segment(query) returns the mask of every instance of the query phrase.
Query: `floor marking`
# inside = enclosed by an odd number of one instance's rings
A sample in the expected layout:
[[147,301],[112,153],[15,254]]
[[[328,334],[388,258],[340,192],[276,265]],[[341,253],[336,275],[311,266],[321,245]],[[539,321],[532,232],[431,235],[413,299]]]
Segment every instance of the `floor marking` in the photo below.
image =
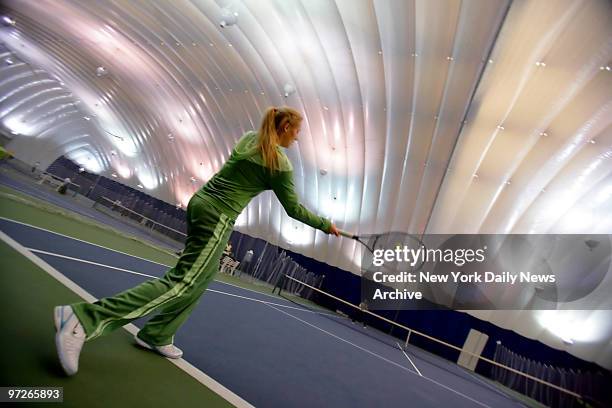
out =
[[414,373],[413,371],[406,367],[369,350],[353,343],[319,327],[303,320],[271,305],[267,305],[270,307],[280,312],[320,331],[328,335],[348,344],[389,363],[401,369],[409,372]]
[[[2,220],[18,224],[32,228],[36,229],[66,238],[84,243],[90,245],[104,249],[111,252],[114,252],[134,258],[162,266],[166,268],[171,268],[171,266],[160,263],[153,261],[134,255],[100,245],[93,243],[77,238],[66,235],[59,233],[40,227],[0,216],[0,220]],[[278,299],[278,297],[246,288],[230,283],[214,279],[215,282],[234,287],[251,292],[276,299]],[[143,276],[149,276],[148,274]]]
[[130,254],[117,250],[113,249],[97,244],[56,232],[40,227],[0,216],[0,220],[3,220],[22,225],[49,233],[67,238],[104,249],[125,255],[152,263],[165,267],[169,267],[169,266],[134,255]]
[[[514,402],[521,403],[516,398],[510,395],[505,393],[500,387],[496,387],[495,384],[486,382],[481,379],[479,379],[477,374],[459,366],[459,365],[454,366],[454,368],[462,368],[459,372],[448,370],[447,371],[463,381],[468,381],[471,379],[477,380],[479,382],[484,386],[497,394],[506,398]],[[439,356],[431,354],[421,349],[415,348],[412,350],[416,350],[420,353],[425,353],[425,357],[413,352],[414,356],[424,362],[430,365],[437,366],[437,363],[444,362]],[[435,362],[428,361],[428,358],[432,358],[432,357],[438,360]],[[462,376],[462,373],[467,375],[469,379]]]
[[410,358],[405,352],[402,348],[398,342],[396,342],[397,345],[400,350],[412,365],[415,369],[417,373],[421,376],[423,376],[414,363]]
[[[158,279],[157,276],[150,275],[143,273],[94,262],[68,256],[26,247],[25,249],[35,253],[79,262],[110,269],[154,279]],[[294,306],[286,305],[270,302],[235,294],[230,293],[207,288],[206,291],[216,293],[260,303],[273,305],[290,309],[293,309],[306,312],[320,314],[324,314],[334,316],[333,314],[313,311],[306,308],[302,308]]]
[[121,268],[103,264],[78,258],[68,256],[36,249],[32,248],[26,247],[26,249],[32,252],[55,257],[79,262],[102,267],[115,270],[145,277],[157,279],[158,277],[151,275]]
[[[280,309],[278,309],[273,306],[267,305],[270,307],[309,326],[325,333],[341,341],[349,344],[359,349],[377,357],[406,371],[415,375],[417,375],[416,372],[377,354],[340,337],[321,328],[308,322],[307,322]],[[486,408],[493,408],[488,405],[472,398],[462,393],[451,388],[432,379],[421,375],[419,377],[434,383],[442,387],[475,403]]]

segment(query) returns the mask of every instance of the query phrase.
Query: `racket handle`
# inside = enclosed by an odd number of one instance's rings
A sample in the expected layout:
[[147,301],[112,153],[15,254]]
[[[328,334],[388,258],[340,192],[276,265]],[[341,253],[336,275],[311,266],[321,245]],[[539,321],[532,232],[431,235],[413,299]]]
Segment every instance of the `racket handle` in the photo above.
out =
[[345,237],[351,238],[352,239],[356,239],[357,237],[356,235],[349,233],[345,231],[339,230],[339,234]]

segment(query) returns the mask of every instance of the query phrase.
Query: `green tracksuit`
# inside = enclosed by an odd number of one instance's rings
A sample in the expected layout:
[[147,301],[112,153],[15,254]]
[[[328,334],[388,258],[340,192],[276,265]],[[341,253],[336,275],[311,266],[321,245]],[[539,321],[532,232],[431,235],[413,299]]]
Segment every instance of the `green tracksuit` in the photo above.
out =
[[273,172],[264,166],[263,159],[257,149],[257,133],[249,132],[238,142],[229,159],[218,173],[192,197],[187,208],[187,237],[185,249],[177,264],[161,278],[148,281],[115,296],[101,299],[94,303],[80,303],[71,305],[85,330],[88,340],[92,340],[132,321],[154,312],[158,312],[137,335],[150,344],[159,346],[172,343],[174,334],[196,306],[200,297],[219,269],[219,262],[232,230],[234,221],[251,199],[264,190],[272,189],[289,215],[315,228],[328,232],[331,225],[329,220],[315,215],[299,204],[294,188],[292,166],[284,152],[278,148],[280,171]]

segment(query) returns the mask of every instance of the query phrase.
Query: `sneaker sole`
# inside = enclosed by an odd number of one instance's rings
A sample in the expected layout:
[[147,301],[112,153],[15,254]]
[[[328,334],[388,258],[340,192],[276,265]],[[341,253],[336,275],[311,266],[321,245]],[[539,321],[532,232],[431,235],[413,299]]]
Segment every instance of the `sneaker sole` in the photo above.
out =
[[149,350],[153,350],[155,349],[142,340],[137,336],[135,334],[134,338],[137,344],[142,347]]
[[70,376],[74,375],[78,371],[74,371],[74,372],[64,365],[63,358],[62,348],[60,346],[61,343],[60,332],[62,321],[62,312],[63,306],[56,306],[54,309],[54,325],[56,330],[55,339],[56,348],[58,355],[60,364],[67,375]]
[[161,353],[158,349],[151,346],[147,343],[145,342],[136,335],[135,334],[134,338],[137,344],[138,345],[146,349],[153,351],[162,356],[166,358],[174,359],[178,359],[182,358],[182,354],[181,356],[171,356]]
[[61,314],[62,306],[56,306],[54,309],[54,325],[57,333],[58,332],[59,332],[61,325]]

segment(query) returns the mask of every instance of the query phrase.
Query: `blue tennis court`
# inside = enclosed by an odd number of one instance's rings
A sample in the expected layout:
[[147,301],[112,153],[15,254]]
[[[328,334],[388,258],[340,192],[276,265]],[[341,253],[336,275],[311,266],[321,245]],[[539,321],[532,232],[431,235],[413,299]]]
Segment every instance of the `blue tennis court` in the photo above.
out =
[[[458,407],[514,407],[523,405],[491,383],[451,363],[414,348],[403,349],[397,339],[371,329],[352,324],[350,319],[329,312],[317,311],[281,298],[214,281],[191,316],[174,341],[185,351],[184,359],[254,406],[269,407],[304,407],[323,406],[346,407],[397,406],[409,405],[423,407],[453,406]],[[165,272],[166,266],[20,223],[1,219],[0,229],[96,298],[112,295]],[[143,321],[135,321],[136,326],[142,326]],[[87,359],[87,345],[82,358]]]

